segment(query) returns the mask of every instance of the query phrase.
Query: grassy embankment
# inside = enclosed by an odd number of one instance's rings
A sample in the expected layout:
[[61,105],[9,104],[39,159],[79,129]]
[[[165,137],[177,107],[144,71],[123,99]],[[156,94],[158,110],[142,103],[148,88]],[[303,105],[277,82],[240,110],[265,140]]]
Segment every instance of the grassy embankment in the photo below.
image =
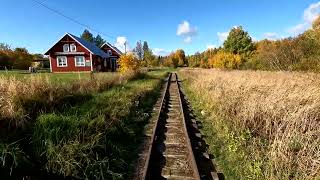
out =
[[136,150],[145,125],[148,121],[150,111],[157,98],[162,80],[166,73],[165,71],[157,71],[138,76],[130,76],[122,77],[116,74],[110,76],[98,75],[93,80],[87,79],[69,83],[53,83],[49,77],[33,77],[22,81],[12,78],[4,77],[0,78],[1,97],[0,101],[1,125],[1,141],[0,150],[1,174],[19,177],[24,176],[34,176],[44,178],[49,175],[58,178],[63,176],[93,179],[125,179],[130,173],[132,166],[137,154]]
[[202,132],[206,137],[210,152],[215,155],[218,167],[225,175],[227,179],[316,179],[320,177],[320,74],[304,73],[253,71],[236,71],[198,70],[182,70],[180,74],[183,79],[184,89],[197,115],[203,124]]

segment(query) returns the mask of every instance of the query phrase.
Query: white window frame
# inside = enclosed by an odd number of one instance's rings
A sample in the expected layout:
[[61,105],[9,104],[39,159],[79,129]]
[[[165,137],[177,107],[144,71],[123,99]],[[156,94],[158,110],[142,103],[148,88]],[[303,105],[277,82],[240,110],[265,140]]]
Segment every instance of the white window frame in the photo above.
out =
[[[70,44],[70,52],[76,52],[77,50],[77,48],[75,44]],[[73,48],[74,48],[74,49],[73,50]]]
[[[63,47],[63,52],[70,52],[70,48],[69,44],[64,44]],[[66,50],[66,48],[67,48],[67,49]]]
[[[75,56],[74,59],[75,63],[75,67],[85,67],[86,65],[86,61],[84,56]],[[83,63],[79,64],[77,62],[77,57],[82,57],[83,59]]]
[[[57,63],[57,67],[67,67],[68,65],[68,61],[67,56],[58,56],[56,57]],[[59,58],[64,58],[65,60],[65,65],[60,65],[59,60]]]

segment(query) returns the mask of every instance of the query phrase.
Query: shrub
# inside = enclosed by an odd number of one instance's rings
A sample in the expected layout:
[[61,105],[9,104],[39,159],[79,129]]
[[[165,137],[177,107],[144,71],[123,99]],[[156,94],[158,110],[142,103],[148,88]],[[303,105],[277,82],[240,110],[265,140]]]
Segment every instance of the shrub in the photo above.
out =
[[218,53],[211,58],[209,60],[209,66],[215,68],[235,69],[239,68],[239,67],[241,64],[242,63],[241,56],[237,54],[234,54],[222,51],[219,51]]
[[120,70],[120,71],[122,74],[125,73],[133,73],[131,72],[135,73],[139,71],[140,69],[140,64],[138,59],[132,54],[124,54],[126,55],[122,55],[119,60]]

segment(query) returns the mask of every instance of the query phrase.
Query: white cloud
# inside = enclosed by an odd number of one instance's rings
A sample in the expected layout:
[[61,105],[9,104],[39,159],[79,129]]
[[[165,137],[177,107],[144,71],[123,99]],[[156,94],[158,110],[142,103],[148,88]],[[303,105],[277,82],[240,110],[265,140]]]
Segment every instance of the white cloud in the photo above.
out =
[[[127,38],[123,36],[118,36],[116,40],[115,46],[120,50],[123,52],[125,51],[125,49],[128,51],[131,49],[129,48]],[[126,46],[128,47],[125,47]]]
[[191,43],[193,39],[193,37],[195,37],[196,36],[198,31],[197,27],[195,27],[191,26],[189,22],[187,21],[183,21],[180,25],[179,23],[176,34],[178,36],[180,36],[184,38],[184,42],[187,43]]
[[264,33],[263,37],[264,35],[264,39],[265,38],[269,40],[276,40],[278,38],[278,34],[273,32],[266,32],[268,33]]
[[228,32],[218,32],[217,35],[220,42],[224,42],[227,38],[229,34],[229,30]]
[[167,56],[170,52],[164,49],[160,48],[155,48],[151,51],[153,51],[154,55],[159,56]]
[[213,44],[208,44],[207,47],[207,49],[215,49],[217,46]]
[[197,29],[196,27],[192,27],[188,21],[183,21],[182,23],[178,25],[177,34],[179,36],[193,36],[197,34]]
[[319,16],[320,10],[320,2],[316,2],[318,3],[311,4],[304,12],[304,17],[303,15],[304,21],[311,23]]
[[319,16],[320,10],[320,0],[319,2],[311,4],[308,8],[304,10],[303,18],[303,22],[296,25],[288,29],[288,32],[291,33],[295,35],[299,34],[303,32],[309,28],[311,27],[313,21]]
[[186,38],[185,36],[184,42],[188,44],[192,42],[192,37],[191,36],[187,36]]

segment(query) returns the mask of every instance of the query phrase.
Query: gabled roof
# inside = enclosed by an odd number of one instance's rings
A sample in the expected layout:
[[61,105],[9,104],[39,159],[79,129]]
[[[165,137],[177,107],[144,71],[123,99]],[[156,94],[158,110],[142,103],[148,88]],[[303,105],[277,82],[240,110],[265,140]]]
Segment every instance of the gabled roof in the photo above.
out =
[[104,43],[101,47],[102,49],[106,44],[108,46],[115,51],[120,55],[124,54],[119,50],[119,49],[112,45],[108,42]]
[[83,39],[69,33],[66,33],[63,37],[48,50],[45,54],[46,55],[48,55],[49,52],[52,48],[54,46],[62,39],[66,36],[67,36],[67,35],[73,39],[85,48],[90,52],[95,55],[101,56],[101,57],[105,58],[109,57],[107,53],[106,53],[94,44]]

